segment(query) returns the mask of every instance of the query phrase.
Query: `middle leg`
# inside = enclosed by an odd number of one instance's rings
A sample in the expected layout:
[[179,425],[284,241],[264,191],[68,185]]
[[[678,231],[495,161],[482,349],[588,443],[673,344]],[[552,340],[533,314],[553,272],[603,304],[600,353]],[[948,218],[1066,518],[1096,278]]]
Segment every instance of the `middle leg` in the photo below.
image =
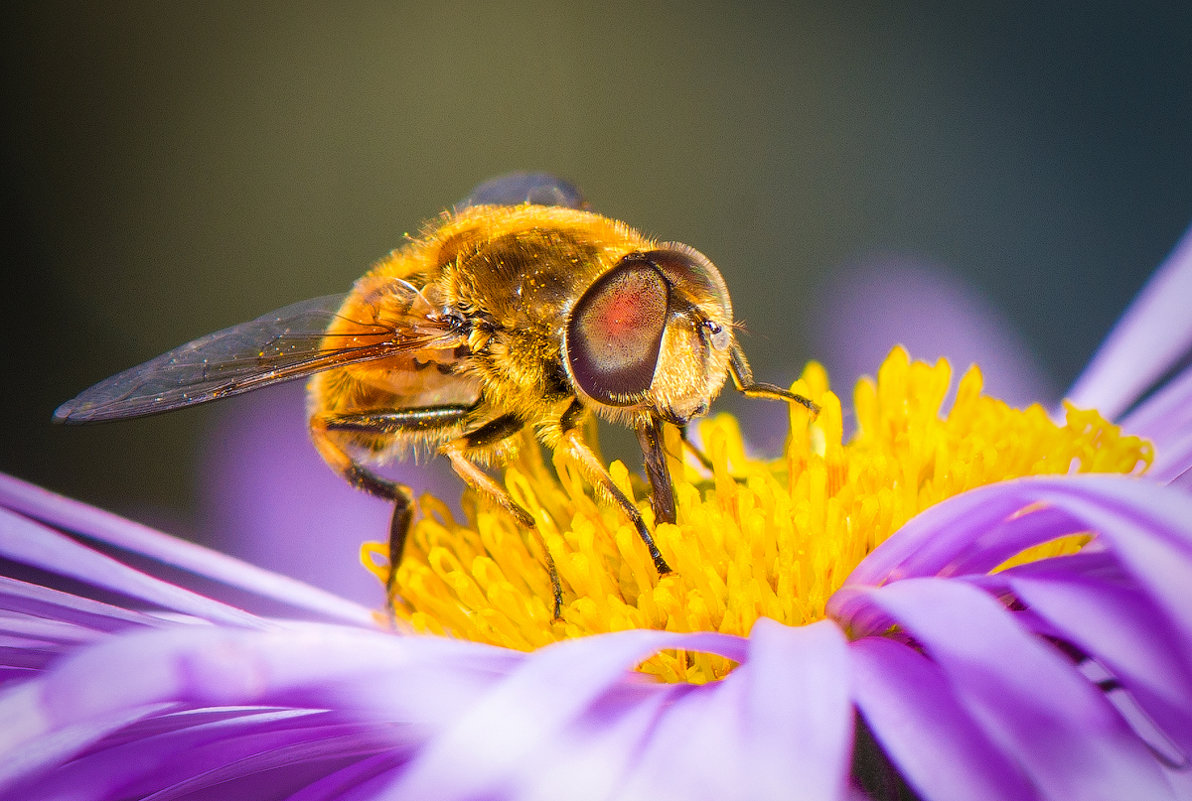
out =
[[521,507],[505,489],[476,463],[473,457],[475,453],[521,431],[525,423],[514,415],[506,414],[493,419],[474,430],[445,444],[440,450],[450,461],[457,474],[475,491],[499,505],[511,514],[523,528],[527,529],[534,535],[543,551],[551,582],[554,602],[553,615],[557,621],[561,616],[562,598],[561,585],[556,566],[548,547],[531,514]]

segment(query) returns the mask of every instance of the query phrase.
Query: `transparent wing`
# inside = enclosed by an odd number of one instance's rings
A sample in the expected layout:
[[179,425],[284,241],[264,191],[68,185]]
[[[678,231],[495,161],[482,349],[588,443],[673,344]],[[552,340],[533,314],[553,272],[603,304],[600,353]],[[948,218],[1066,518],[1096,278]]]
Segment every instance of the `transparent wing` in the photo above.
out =
[[587,209],[587,203],[579,189],[569,182],[546,173],[524,172],[515,172],[493,178],[475,187],[469,196],[454,206],[457,210],[480,205],[517,205],[524,203],[547,206],[558,206],[576,209]]
[[[332,295],[292,304],[256,319],[202,337],[102,381],[59,407],[53,415],[56,422],[88,423],[150,415],[245,392],[310,375],[329,368],[377,359],[415,350],[450,348],[459,344],[460,337],[435,318],[413,310],[426,303],[411,285],[393,281],[388,291],[409,299],[396,307],[409,310],[403,314],[388,313],[383,321],[373,312],[370,319],[355,320],[350,332],[327,341],[327,329],[338,317],[345,295]],[[372,304],[374,312],[381,306]]]

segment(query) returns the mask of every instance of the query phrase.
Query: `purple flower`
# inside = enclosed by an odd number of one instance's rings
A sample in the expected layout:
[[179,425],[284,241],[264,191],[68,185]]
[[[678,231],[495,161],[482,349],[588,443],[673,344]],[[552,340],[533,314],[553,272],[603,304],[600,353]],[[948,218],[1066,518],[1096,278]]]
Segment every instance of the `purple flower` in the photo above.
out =
[[[509,479],[542,503],[541,523],[570,595],[564,624],[538,623],[550,644],[525,650],[450,638],[394,632],[366,607],[7,478],[0,479],[0,596],[4,628],[0,667],[0,797],[18,799],[234,798],[285,799],[887,798],[903,792],[923,799],[1192,798],[1192,498],[1180,487],[1192,457],[1192,371],[1179,374],[1140,404],[1134,402],[1180,358],[1192,340],[1192,320],[1171,296],[1192,297],[1192,238],[1187,238],[1142,296],[1104,347],[1076,391],[1081,406],[1103,407],[1154,446],[1123,436],[1095,415],[1070,409],[1062,426],[1042,412],[977,401],[980,377],[962,379],[944,431],[937,407],[948,387],[932,369],[892,356],[875,382],[857,389],[858,440],[838,446],[839,404],[808,430],[795,429],[784,463],[757,471],[714,426],[705,441],[717,467],[710,488],[692,478],[680,486],[680,526],[659,528],[660,547],[694,538],[701,550],[674,579],[640,581],[628,546],[620,574],[594,548],[630,532],[599,532],[602,511],[581,497],[565,508],[523,464]],[[447,629],[481,619],[491,640],[524,617],[529,631],[548,600],[536,577],[527,597],[482,590],[516,584],[518,555],[492,545],[508,526],[498,513],[482,512],[466,525],[431,519],[411,539],[413,566],[398,576],[410,626],[433,629],[418,604],[450,606]],[[853,561],[809,538],[793,558],[790,544],[809,532],[868,531]],[[711,621],[706,631],[624,627],[639,614],[647,621]],[[447,565],[451,541],[478,551],[463,567]],[[1024,464],[1017,479],[981,472],[1001,460]],[[780,529],[795,538],[771,554],[763,534]],[[883,464],[895,480],[881,485],[866,477]],[[767,611],[801,605],[811,610],[774,619]]]

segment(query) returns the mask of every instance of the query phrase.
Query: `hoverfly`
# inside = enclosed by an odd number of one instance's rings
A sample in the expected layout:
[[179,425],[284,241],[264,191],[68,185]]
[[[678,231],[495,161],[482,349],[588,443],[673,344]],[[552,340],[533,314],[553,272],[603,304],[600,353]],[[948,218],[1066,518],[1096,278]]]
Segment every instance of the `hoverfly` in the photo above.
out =
[[[517,173],[488,181],[361,277],[350,292],[297,303],[248,322],[204,336],[95,385],[55,410],[59,423],[88,423],[149,415],[238,394],[280,382],[308,377],[309,428],[315,447],[328,464],[352,485],[391,502],[389,599],[412,517],[413,491],[376,473],[373,466],[404,456],[419,445],[440,452],[469,487],[507,510],[523,528],[534,529],[534,520],[484,468],[510,456],[513,436],[528,426],[544,446],[565,452],[632,522],[660,575],[671,571],[638,509],[619,489],[581,434],[581,424],[592,414],[632,427],[642,448],[656,522],[675,522],[675,501],[661,436],[663,423],[681,427],[705,412],[728,378],[746,396],[788,401],[818,411],[812,401],[771,384],[756,383],[735,335],[730,298],[721,274],[706,257],[684,244],[655,242],[623,223],[592,212],[574,187],[549,175]],[[558,619],[562,601],[558,574],[543,542]]]

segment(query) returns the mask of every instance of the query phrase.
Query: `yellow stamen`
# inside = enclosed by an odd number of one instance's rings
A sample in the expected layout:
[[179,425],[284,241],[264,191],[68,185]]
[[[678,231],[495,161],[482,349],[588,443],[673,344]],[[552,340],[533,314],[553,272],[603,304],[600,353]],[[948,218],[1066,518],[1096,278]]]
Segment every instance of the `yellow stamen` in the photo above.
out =
[[[531,512],[556,562],[563,589],[562,621],[553,621],[551,589],[539,543],[501,510],[482,506],[458,523],[442,502],[425,496],[396,580],[398,618],[417,630],[529,650],[566,638],[633,628],[746,634],[761,615],[795,626],[823,618],[826,601],[864,557],[918,512],[964,490],[1012,477],[1075,472],[1141,473],[1152,460],[1150,444],[1126,435],[1095,412],[1066,407],[1066,422],[1057,425],[1037,404],[1021,411],[982,394],[982,373],[974,366],[961,378],[950,411],[940,412],[952,378],[948,363],[912,362],[900,347],[884,361],[875,380],[864,378],[855,387],[856,433],[844,443],[841,407],[822,367],[812,363],[791,389],[816,401],[823,409],[813,421],[803,408],[792,407],[790,436],[781,459],[764,460],[748,457],[736,420],[723,414],[699,423],[700,440],[713,465],[711,475],[690,461],[680,462],[682,447],[674,430],[666,438],[676,489],[678,523],[654,526],[645,487],[618,461],[609,468],[618,486],[638,503],[674,573],[660,578],[632,526],[616,507],[594,500],[576,467],[559,458],[550,470],[537,447],[526,447],[505,473],[506,487]],[[667,651],[641,666],[665,680],[699,682],[718,678],[733,667],[727,660],[706,655]],[[1031,550],[1012,562],[1076,551],[1085,539],[1075,535]],[[383,581],[387,574],[382,543],[365,543],[362,561]]]

